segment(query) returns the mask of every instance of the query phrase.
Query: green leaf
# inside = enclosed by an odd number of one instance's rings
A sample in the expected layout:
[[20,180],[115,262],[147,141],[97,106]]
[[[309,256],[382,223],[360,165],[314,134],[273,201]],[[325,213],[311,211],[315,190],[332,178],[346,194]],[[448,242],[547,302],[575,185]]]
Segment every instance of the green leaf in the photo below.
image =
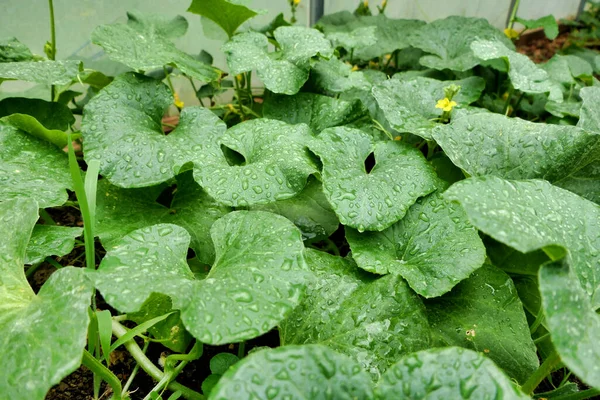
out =
[[530,398],[517,389],[507,376],[491,361],[482,355],[472,351],[454,347],[442,349],[432,349],[422,351],[406,356],[388,371],[379,383],[376,389],[376,399],[384,400],[398,398],[423,399],[520,399],[524,400]]
[[558,24],[554,16],[549,15],[536,19],[524,19],[516,17],[515,21],[524,25],[526,29],[530,29],[543,28],[545,34],[548,39],[553,40],[557,37],[559,33],[559,29]]
[[567,365],[570,370],[586,383],[595,387],[600,387],[600,317],[595,310],[597,306],[593,305],[585,290],[582,289],[576,276],[569,273],[568,263],[559,261],[554,263],[546,263],[540,270],[539,275],[540,289],[546,321],[551,332],[552,342],[561,356],[561,360]]
[[510,246],[523,253],[541,249],[547,250],[551,246],[561,246],[569,250],[567,258],[586,293],[590,296],[595,307],[600,306],[600,256],[597,250],[600,246],[600,228],[597,223],[600,219],[600,206],[582,198],[570,192],[556,187],[545,181],[509,181],[490,176],[481,178],[471,178],[457,183],[445,192],[445,197],[459,202],[466,212],[473,225],[496,240]]
[[357,100],[351,101],[347,101],[326,96],[310,93],[302,92],[292,96],[282,95],[273,95],[266,98],[263,107],[263,117],[268,118],[277,119],[292,124],[306,123],[315,132],[319,132],[327,128],[349,124],[357,120],[362,118],[366,115],[366,111],[361,102]]
[[306,275],[302,253],[303,247],[300,232],[285,218],[269,213],[257,211],[237,211],[229,214],[215,222],[211,228],[211,235],[216,251],[216,261],[205,280],[196,280],[186,261],[190,236],[183,228],[169,224],[160,224],[138,230],[127,235],[109,250],[97,271],[88,273],[109,304],[123,312],[137,311],[153,292],[169,295],[173,301],[173,308],[181,310],[181,318],[187,330],[195,337],[204,343],[216,345],[250,339],[267,332],[282,320],[298,303],[303,292]]
[[31,52],[28,47],[19,41],[14,37],[8,37],[0,39],[0,63],[13,62],[33,61],[35,57]]
[[[235,207],[269,203],[290,198],[301,192],[306,185],[308,176],[318,171],[314,161],[305,148],[314,136],[305,124],[291,125],[280,121],[268,119],[255,119],[235,125],[203,148],[194,169],[194,178],[216,200],[226,205]],[[236,152],[244,159],[242,163],[232,163],[224,152],[232,150]]]
[[332,56],[329,60],[320,59],[312,67],[309,83],[315,90],[333,94],[341,93],[356,87],[370,90],[370,86],[363,76],[363,71],[352,71],[352,66]]
[[128,19],[126,24],[139,31],[148,30],[152,30],[158,35],[166,38],[173,39],[184,36],[187,31],[189,25],[187,21],[183,16],[179,15],[171,19],[166,18],[161,15],[155,14],[144,14],[137,11],[128,11],[127,14]]
[[210,369],[213,374],[223,375],[229,368],[237,363],[239,359],[236,355],[229,353],[225,352],[223,353],[219,353],[212,357],[209,363]]
[[224,400],[236,398],[253,398],[258,400],[280,398],[320,399],[330,397],[338,399],[372,399],[371,381],[367,373],[362,370],[359,365],[346,357],[322,345],[304,345],[302,346],[288,346],[264,350],[251,354],[226,372],[211,392],[208,400]]
[[333,40],[347,38],[341,44],[347,49],[354,49],[352,59],[367,61],[410,46],[409,38],[413,31],[426,24],[421,20],[391,19],[382,14],[375,16],[357,16],[347,11],[342,11],[324,16],[318,22],[316,27],[324,32],[328,39]]
[[242,5],[237,4],[224,0],[192,0],[192,1],[187,11],[196,14],[200,15],[213,21],[223,29],[227,34],[231,38],[239,26],[249,19],[251,19],[258,14],[254,11]]
[[[98,26],[92,33],[92,42],[102,47],[112,60],[120,62],[137,71],[147,71],[155,69],[161,69],[167,65],[175,66],[183,73],[193,78],[206,82],[217,80],[220,76],[220,71],[197,60],[193,57],[176,48],[170,39],[181,35],[181,21],[182,17],[178,17],[174,20],[163,20],[154,16],[149,17],[138,13],[134,14],[129,13],[129,24],[115,24]],[[169,32],[170,27],[173,31]]]
[[478,351],[482,351],[510,376],[522,384],[536,370],[539,364],[535,346],[531,338],[529,328],[522,304],[512,281],[509,276],[497,268],[486,264],[475,272],[467,279],[458,284],[452,291],[439,298],[427,300],[425,304],[434,339],[438,346],[459,346]]
[[480,59],[486,61],[501,59],[505,62],[508,67],[508,75],[514,88],[526,93],[549,93],[549,99],[560,103],[563,99],[562,91],[558,85],[550,79],[548,73],[543,69],[539,67],[525,55],[519,53],[508,47],[503,42],[486,40],[476,40],[471,43],[471,48],[475,56]]
[[0,63],[0,80],[20,80],[48,85],[66,85],[76,78],[80,70],[80,61],[70,60],[65,60],[61,61],[38,61],[10,62]]
[[[342,224],[356,228],[360,231],[369,230],[383,230],[402,218],[418,198],[435,190],[435,173],[418,150],[404,143],[396,141],[376,142],[369,134],[357,129],[338,127],[325,130],[311,143],[310,149],[320,157],[323,164],[322,172],[324,192]],[[373,152],[376,164],[368,174],[365,169],[365,160]]]
[[379,106],[383,111],[385,116],[393,128],[402,133],[409,132],[431,140],[431,130],[439,124],[432,120],[440,117],[443,111],[436,107],[437,101],[445,98],[444,88],[453,84],[461,87],[461,91],[452,99],[460,105],[467,105],[478,100],[485,86],[485,81],[479,77],[470,77],[455,81],[441,81],[424,77],[416,77],[407,79],[396,78],[385,81],[373,87],[373,94]]
[[82,235],[83,228],[46,225],[35,225],[29,242],[27,246],[27,250],[24,262],[26,264],[35,264],[42,261],[49,256],[62,256],[68,254],[73,250],[75,243],[75,238]]
[[[162,345],[176,352],[184,353],[188,347],[192,339],[191,335],[186,331],[178,312],[169,315],[163,320],[156,323],[148,329],[154,338],[158,339]],[[127,313],[127,318],[139,325],[158,317],[163,316],[168,313],[172,312],[172,301],[168,296],[157,293],[152,293],[142,305],[139,312]]]
[[313,283],[309,285],[305,298],[289,317],[279,326],[281,345],[296,344],[322,344],[351,357],[377,381],[383,372],[403,355],[429,347],[430,343],[429,327],[422,302],[399,276],[390,275],[378,278],[360,271],[352,260],[309,249],[305,253],[307,263],[314,275]]
[[86,162],[97,160],[101,161],[100,173],[115,185],[127,188],[150,186],[167,181],[182,171],[185,164],[199,159],[199,152],[215,135],[219,135],[226,130],[225,124],[209,110],[199,107],[188,107],[181,111],[179,125],[167,137],[163,134],[161,124],[164,111],[174,100],[167,86],[159,81],[132,73],[127,73],[117,77],[114,81],[99,92],[85,107],[82,125],[82,134],[84,138],[84,155]]
[[287,218],[295,224],[301,231],[304,239],[312,239],[320,237],[328,237],[338,229],[339,225],[339,221],[332,209],[323,191],[321,183],[314,178],[309,178],[307,185],[300,193],[289,199],[278,201],[264,205],[256,205],[249,208],[252,210],[259,210],[266,211],[281,215]]
[[444,19],[437,20],[419,28],[407,38],[410,45],[431,54],[422,56],[419,63],[426,67],[438,70],[449,69],[455,71],[467,71],[482,63],[471,48],[471,43],[476,40],[494,40],[504,44],[512,49],[514,46],[501,31],[491,25],[487,20],[480,18],[472,18],[457,16],[451,16]]
[[49,389],[78,367],[81,363],[82,351],[86,343],[88,312],[92,290],[81,269],[65,268],[54,273],[45,283],[36,296],[25,278],[23,266],[27,243],[36,220],[38,206],[34,201],[27,199],[16,199],[3,202],[0,206],[0,231],[5,239],[0,242],[0,308],[0,351],[2,355],[3,371],[0,375],[0,392],[9,399],[43,399]]
[[69,171],[67,155],[48,142],[43,141],[4,123],[0,122],[0,171],[0,181],[4,187],[0,194],[0,202],[15,198],[22,197],[34,199],[38,202],[40,208],[62,205],[69,198],[65,189],[72,189],[72,183]]
[[155,202],[164,187],[157,187],[142,189],[122,189],[108,184],[106,180],[98,181],[97,214],[95,233],[100,239],[104,247],[108,249],[124,236],[137,229],[150,226],[159,223],[172,223],[185,228],[191,236],[191,247],[195,252],[200,261],[205,264],[212,264],[215,257],[215,251],[210,236],[210,228],[215,221],[229,212],[230,208],[219,204],[213,199],[207,195],[193,179],[192,171],[177,176],[177,189],[169,208]]
[[227,62],[231,74],[234,75],[255,70],[267,89],[273,92],[291,95],[298,92],[309,76],[311,58],[318,55],[329,58],[334,53],[329,41],[325,39],[322,33],[314,29],[296,26],[284,27],[277,28],[274,32],[274,36],[279,46],[279,51],[272,53],[268,52],[269,41],[265,35],[255,32],[247,32],[235,36],[221,48],[227,54]]
[[[508,179],[523,179],[538,178],[547,180],[559,186],[566,186],[578,190],[572,182],[580,177],[584,179],[590,178],[584,171],[600,162],[600,135],[590,133],[576,127],[536,123],[496,114],[474,114],[457,119],[448,125],[440,126],[432,135],[454,164],[472,176],[493,175]],[[593,192],[600,193],[596,186],[589,184],[589,189]]]
[[438,191],[419,200],[411,206],[404,218],[382,232],[366,232],[361,234],[352,229],[346,228],[346,236],[354,258],[360,268],[379,274],[396,273],[404,277],[412,289],[426,298],[441,296],[482,266],[485,259],[485,249],[477,232],[468,221],[464,211],[459,207],[445,200]]

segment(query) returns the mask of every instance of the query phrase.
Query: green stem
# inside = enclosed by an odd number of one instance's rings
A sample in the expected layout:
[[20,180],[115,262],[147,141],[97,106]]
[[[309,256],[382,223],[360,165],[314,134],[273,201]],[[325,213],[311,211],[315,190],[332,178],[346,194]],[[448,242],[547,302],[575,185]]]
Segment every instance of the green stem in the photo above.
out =
[[[148,373],[151,377],[157,381],[161,381],[165,374],[149,360],[142,350],[132,339],[124,343],[131,356],[135,359],[142,369]],[[185,398],[195,400],[205,400],[205,397],[201,394],[187,387],[176,382],[171,382],[168,386],[169,389],[173,391],[180,391]],[[127,333],[127,329],[118,322],[113,320],[112,325],[113,333],[118,339]]]
[[[135,377],[140,368],[139,364],[136,363],[136,364],[131,374],[126,383],[123,387],[122,392],[122,396],[125,396]],[[145,342],[144,347],[141,351],[145,354],[150,343],[149,342]]]
[[528,379],[521,387],[521,389],[525,394],[531,395],[535,389],[555,368],[561,361],[560,356],[555,352],[546,359],[540,366]]
[[520,0],[516,0],[513,6],[509,21],[508,26],[508,28],[512,28],[514,24],[514,23],[517,13],[520,4]]
[[42,264],[44,262],[39,262],[39,263],[31,265],[26,271],[25,275],[28,278],[34,274],[39,268]]
[[533,340],[534,344],[536,344],[550,337],[550,333],[547,333],[543,335]]
[[113,390],[113,399],[118,400],[122,400],[122,387],[118,377],[113,374],[109,369],[102,364],[87,351],[84,349],[82,363],[96,375],[100,376],[104,380],[110,385]]
[[554,400],[580,400],[589,399],[594,397],[600,395],[600,389],[594,388],[590,389],[589,389],[574,393],[562,395],[562,396],[555,397]]
[[243,341],[239,343],[238,348],[238,353],[237,355],[239,359],[242,359],[245,355],[245,347],[246,343],[247,342]]
[[172,82],[170,78],[170,74],[167,69],[166,66],[163,66],[163,70],[165,74],[168,85],[173,95],[175,92]]
[[199,96],[198,98],[197,89],[193,81],[193,78],[189,77],[188,78],[189,80],[195,95],[199,101],[202,107],[206,107],[205,106],[201,98]]
[[246,117],[243,105],[242,104],[241,93],[241,89],[239,83],[239,82],[236,76],[234,76],[235,91],[238,102],[239,108],[242,118],[243,120]]
[[41,208],[40,207],[39,212],[40,216],[44,221],[46,225],[56,225],[56,223],[50,215],[45,209]]
[[[56,50],[56,41],[55,22],[53,0],[48,0],[49,8],[50,25],[51,35],[51,53],[49,56],[50,60],[55,60]],[[56,90],[54,85],[51,85],[51,101],[54,102],[55,98],[55,92]]]
[[427,160],[429,160],[432,158],[437,147],[437,143],[434,141],[427,141]]
[[508,95],[503,108],[502,114],[506,115],[508,111],[510,104],[511,99],[514,91],[514,89],[511,84],[511,87],[508,93]]
[[50,264],[56,268],[59,269],[63,268],[63,265],[60,264],[55,260],[49,257],[47,257],[43,260],[46,262]]

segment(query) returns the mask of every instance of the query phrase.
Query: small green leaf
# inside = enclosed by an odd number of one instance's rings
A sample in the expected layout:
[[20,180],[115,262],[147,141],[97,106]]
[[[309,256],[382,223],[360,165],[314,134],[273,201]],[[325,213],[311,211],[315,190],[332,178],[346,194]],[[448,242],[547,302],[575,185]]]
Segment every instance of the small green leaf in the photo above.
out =
[[[128,13],[130,21],[128,24],[115,24],[98,26],[92,33],[92,42],[102,47],[112,60],[120,62],[137,71],[147,71],[155,69],[161,69],[168,64],[176,67],[183,73],[204,82],[208,82],[218,79],[220,75],[220,71],[197,60],[191,56],[176,48],[170,39],[181,34],[181,21],[182,17],[178,17],[174,20],[164,20],[154,16],[149,17],[138,13],[134,14]],[[175,27],[174,32],[168,30]]]
[[227,34],[231,38],[239,26],[249,19],[251,19],[258,14],[254,11],[242,5],[237,4],[224,0],[192,0],[192,1],[187,11],[196,14],[200,15],[213,21],[223,29]]
[[545,34],[548,39],[553,40],[557,37],[559,33],[559,29],[558,24],[554,16],[549,15],[536,19],[524,19],[516,17],[515,21],[524,25],[526,29],[530,29],[543,28]]
[[326,96],[310,93],[302,92],[292,96],[280,95],[273,95],[266,98],[263,107],[263,117],[280,120],[292,124],[306,123],[314,132],[319,132],[327,128],[349,124],[357,120],[362,118],[366,115],[366,111],[361,102],[357,100],[351,101],[347,101]]
[[225,400],[237,398],[253,398],[257,399],[286,398],[319,399],[333,396],[337,399],[372,399],[371,381],[367,373],[362,370],[359,365],[346,357],[322,345],[303,345],[301,346],[287,346],[274,349],[261,350],[246,357],[226,372],[211,392],[209,400]]
[[27,250],[24,262],[26,264],[35,264],[40,262],[49,256],[62,256],[68,254],[73,250],[75,243],[75,238],[82,235],[83,228],[46,225],[35,225],[31,238],[27,246]]
[[480,40],[483,38],[478,38],[478,40],[473,41],[470,46],[475,56],[480,59],[486,61],[501,59],[508,65],[508,75],[514,88],[526,93],[549,93],[549,99],[555,101],[559,102],[563,101],[563,96],[560,87],[550,79],[548,73],[543,69],[539,67],[525,55],[519,53],[506,46],[506,44],[500,41]]
[[43,399],[49,389],[81,365],[82,351],[86,343],[87,326],[89,321],[88,312],[92,288],[81,269],[68,267],[53,273],[36,296],[25,278],[23,266],[27,243],[37,218],[38,205],[31,199],[15,199],[0,203],[0,230],[4,239],[0,243],[0,311],[0,351],[3,365],[0,377],[0,392],[9,399]]
[[353,49],[352,59],[367,61],[410,46],[409,38],[413,31],[424,25],[424,21],[403,19],[391,19],[382,14],[375,16],[358,16],[346,11],[342,11],[324,16],[318,22],[316,27],[324,32],[327,38],[339,43],[348,50]]
[[[369,134],[357,129],[338,127],[324,130],[311,144],[310,149],[321,158],[323,165],[322,173],[324,192],[342,224],[356,228],[360,231],[369,230],[383,230],[402,218],[418,198],[435,190],[435,173],[418,150],[404,143],[396,141],[376,142]],[[365,160],[373,152],[376,164],[368,174],[365,169]]]
[[[204,145],[194,169],[194,176],[197,182],[214,198],[222,204],[235,207],[269,203],[290,198],[301,192],[306,185],[308,176],[318,171],[314,161],[307,151],[306,146],[313,137],[311,132],[305,124],[290,125],[280,121],[267,119],[256,119],[241,123],[229,129],[218,138],[212,140],[211,145]],[[223,151],[228,149],[237,152],[245,160],[239,165],[232,165]]]
[[459,346],[478,351],[482,351],[510,376],[522,384],[536,370],[539,364],[535,346],[531,338],[529,328],[523,307],[511,278],[496,267],[485,265],[460,283],[450,292],[439,298],[427,300],[425,302],[434,340],[438,346]]
[[4,188],[0,192],[0,202],[19,197],[24,197],[34,199],[38,202],[40,208],[63,205],[68,197],[66,189],[72,190],[72,183],[69,171],[67,155],[50,143],[41,140],[2,122],[0,122],[0,178]]
[[310,177],[306,187],[300,193],[289,199],[278,201],[264,205],[256,205],[249,208],[252,210],[258,210],[267,211],[284,216],[294,223],[301,231],[304,239],[312,239],[320,237],[328,237],[338,229],[339,225],[339,221],[332,209],[322,189],[322,184],[313,177]]
[[87,162],[98,159],[101,163],[100,173],[115,185],[126,188],[152,186],[166,181],[178,174],[186,163],[197,160],[200,152],[207,142],[212,143],[212,137],[220,134],[226,130],[225,124],[209,110],[199,107],[188,107],[181,111],[179,126],[167,136],[163,134],[161,124],[164,111],[173,101],[172,94],[166,85],[156,80],[132,73],[127,73],[117,77],[114,81],[99,92],[85,107],[82,125],[82,134],[84,138],[84,156]]
[[444,88],[454,84],[460,86],[461,90],[452,100],[461,105],[467,105],[478,100],[485,86],[485,81],[479,77],[470,77],[455,81],[441,81],[424,77],[407,78],[396,78],[385,81],[373,87],[373,95],[392,127],[401,133],[408,132],[415,134],[427,139],[432,139],[431,132],[433,128],[440,125],[433,120],[440,117],[443,111],[436,107],[438,100],[445,99]]
[[523,400],[528,399],[494,363],[485,357],[473,351],[454,347],[442,349],[432,349],[422,351],[406,356],[387,372],[377,386],[375,398],[381,400],[393,399],[398,397],[416,399],[486,399]]
[[593,306],[600,307],[600,255],[597,250],[600,246],[600,206],[565,190],[553,186],[547,182],[538,180],[524,181],[509,181],[489,176],[481,178],[472,178],[456,183],[445,192],[444,196],[461,204],[473,225],[496,240],[512,247],[524,253],[557,245],[569,250],[567,258],[586,293],[590,296]]
[[236,355],[229,353],[225,352],[223,353],[219,353],[212,357],[209,364],[210,365],[210,369],[213,374],[223,375],[228,369],[239,361],[239,359]]
[[0,80],[20,80],[48,85],[66,85],[76,78],[80,70],[80,61],[70,60],[62,61],[38,61],[10,62],[0,63]]
[[582,380],[591,386],[600,387],[600,319],[586,291],[582,289],[576,276],[569,273],[568,262],[546,263],[540,270],[539,275],[540,289],[546,321],[551,332],[552,341],[566,366]]
[[296,26],[284,26],[276,29],[274,33],[275,40],[278,42],[280,50],[274,53],[268,53],[269,42],[265,35],[255,32],[248,32],[236,35],[221,48],[227,55],[227,61],[231,74],[235,75],[245,72],[256,70],[259,77],[268,89],[275,93],[279,93],[291,95],[298,92],[309,76],[311,58],[318,55],[329,58],[334,53],[329,41],[325,39],[322,33],[314,29]]
[[17,62],[32,61],[36,58],[31,52],[28,47],[19,41],[14,37],[9,37],[0,39],[0,63],[13,62]]
[[360,268],[378,274],[397,273],[404,277],[413,290],[427,298],[440,296],[449,291],[459,282],[468,277],[474,271],[482,266],[485,258],[485,249],[477,232],[469,222],[463,210],[455,205],[445,200],[439,191],[419,200],[411,206],[404,218],[382,232],[366,232],[361,234],[352,229],[346,228],[346,236],[351,248],[353,257]]
[[314,278],[308,288],[305,298],[289,317],[279,326],[281,345],[314,343],[325,345],[352,358],[376,380],[380,377],[383,372],[403,355],[429,347],[430,343],[429,327],[422,302],[418,297],[399,276],[390,275],[378,278],[358,270],[352,260],[309,249],[305,254],[308,266],[313,271]]
[[471,48],[471,43],[476,40],[494,40],[504,44],[512,49],[514,45],[507,39],[503,33],[493,26],[487,20],[480,18],[472,18],[457,16],[451,16],[444,19],[437,20],[419,28],[407,38],[410,45],[431,54],[422,56],[419,63],[426,67],[438,70],[449,69],[455,71],[467,71],[480,64],[480,59],[476,56]]

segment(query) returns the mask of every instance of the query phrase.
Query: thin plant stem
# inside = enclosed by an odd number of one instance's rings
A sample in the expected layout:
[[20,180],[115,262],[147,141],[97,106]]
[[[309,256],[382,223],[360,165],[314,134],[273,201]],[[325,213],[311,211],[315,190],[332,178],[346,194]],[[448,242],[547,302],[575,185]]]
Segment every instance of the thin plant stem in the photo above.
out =
[[244,109],[242,102],[241,94],[241,90],[238,79],[234,76],[235,91],[238,102],[240,112],[243,120],[246,118],[245,112]]
[[163,70],[165,74],[168,85],[173,95],[175,92],[172,82],[170,78],[170,74],[167,69],[166,66],[163,66]]
[[50,264],[56,268],[59,269],[63,268],[63,265],[60,264],[55,260],[50,257],[46,257],[44,261]]
[[199,101],[202,107],[206,107],[205,106],[201,98],[199,96],[198,98],[197,89],[193,81],[193,78],[189,77],[188,78],[189,80],[195,95]]
[[512,28],[514,24],[515,20],[520,4],[520,0],[516,0],[513,6],[508,24],[508,28]]
[[[51,44],[51,52],[49,55],[50,60],[55,60],[56,50],[56,41],[55,20],[53,2],[53,0],[48,0],[49,10],[51,37],[50,46]],[[55,85],[51,85],[51,101],[54,102],[55,98]]]
[[554,371],[555,367],[559,364],[561,360],[559,354],[555,352],[547,358],[540,366],[528,379],[521,387],[522,391],[526,394],[531,395],[537,386],[549,375]]
[[[124,344],[132,357],[137,361],[138,365],[154,379],[159,382],[164,377],[164,373],[150,361],[143,351],[132,339],[124,343]],[[187,387],[176,382],[170,382],[167,387],[173,391],[180,391],[185,398],[193,400],[205,400],[205,396]],[[112,325],[113,333],[118,339],[127,333],[127,329],[118,322],[113,320]]]
[[550,333],[547,333],[543,335],[533,340],[534,344],[536,344],[550,337]]
[[245,355],[245,347],[246,343],[247,342],[243,341],[239,343],[238,348],[238,353],[237,355],[239,359],[242,359]]
[[56,223],[50,215],[45,209],[41,208],[40,207],[39,212],[40,216],[44,221],[46,225],[56,225]]
[[[125,397],[129,388],[131,385],[140,368],[139,364],[136,363],[136,364],[130,376],[127,381],[123,387],[122,392],[122,396]],[[145,342],[142,352],[145,354],[149,346],[150,342]]]
[[506,115],[508,111],[514,90],[514,89],[511,84],[511,87],[508,93],[508,95],[503,108],[502,114]]
[[96,375],[101,377],[105,381],[109,384],[113,390],[113,399],[118,400],[122,400],[122,389],[121,384],[117,376],[115,375],[106,367],[95,358],[85,349],[83,353],[82,363]]

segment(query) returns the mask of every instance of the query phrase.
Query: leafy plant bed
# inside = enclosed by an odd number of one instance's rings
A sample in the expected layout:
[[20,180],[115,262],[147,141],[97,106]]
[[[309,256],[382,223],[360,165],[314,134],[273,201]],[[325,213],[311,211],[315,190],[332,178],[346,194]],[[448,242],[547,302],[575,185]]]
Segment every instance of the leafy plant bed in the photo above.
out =
[[[556,37],[559,30],[552,16],[533,21],[518,19],[517,6],[504,33],[480,18],[450,17],[430,23],[386,18],[384,1],[373,14],[366,1],[356,11],[325,15],[313,29],[292,25],[299,1],[290,1],[292,19],[279,15],[266,28],[247,28],[256,11],[224,0],[194,0],[188,11],[202,16],[205,29],[222,30],[228,72],[214,66],[206,51],[194,57],[179,50],[171,42],[187,31],[187,19],[128,13],[128,23],[98,26],[91,40],[131,70],[113,78],[73,60],[57,61],[54,39],[46,47],[47,59],[33,54],[15,38],[0,40],[0,81],[18,79],[47,85],[51,101],[16,97],[0,100],[0,352],[3,362],[0,393],[10,399],[111,398],[116,399],[387,399],[410,398],[587,399],[600,394],[600,224],[600,96],[597,52],[573,45],[539,65],[516,51],[514,21]],[[173,78],[188,82],[198,96],[186,105],[174,90]]]

